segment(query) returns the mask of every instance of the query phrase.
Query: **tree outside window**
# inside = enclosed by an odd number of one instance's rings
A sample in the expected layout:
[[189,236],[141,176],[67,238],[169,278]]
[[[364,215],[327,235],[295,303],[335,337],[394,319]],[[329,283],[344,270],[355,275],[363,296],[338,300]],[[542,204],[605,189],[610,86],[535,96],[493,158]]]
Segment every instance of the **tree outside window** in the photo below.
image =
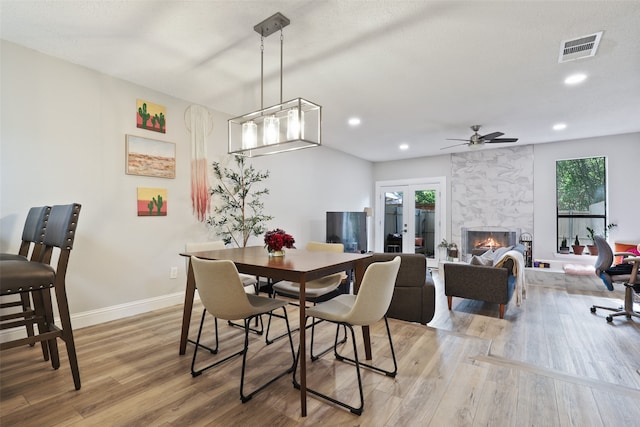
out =
[[594,244],[589,237],[588,227],[594,230],[594,234],[604,235],[606,230],[607,197],[606,196],[606,157],[595,157],[579,159],[561,160],[556,162],[557,217],[557,249],[558,251],[564,238],[571,244],[576,240],[576,235],[581,245],[589,245]]

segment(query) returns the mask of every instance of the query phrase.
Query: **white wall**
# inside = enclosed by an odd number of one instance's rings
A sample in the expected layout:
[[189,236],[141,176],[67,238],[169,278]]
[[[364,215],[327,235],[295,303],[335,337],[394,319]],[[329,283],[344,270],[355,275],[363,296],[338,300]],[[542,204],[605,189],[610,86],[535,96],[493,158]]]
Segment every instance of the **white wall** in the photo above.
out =
[[[101,312],[103,321],[111,318],[103,313],[116,306],[124,315],[180,300],[186,278],[183,259],[178,255],[187,241],[201,241],[215,238],[207,228],[193,217],[190,196],[190,143],[183,116],[188,102],[2,41],[1,56],[0,231],[0,252],[17,252],[26,213],[32,205],[82,203],[74,249],[70,259],[67,284],[72,314],[76,314],[75,327],[92,323],[89,313]],[[271,225],[285,228],[303,245],[309,240],[323,240],[325,210],[360,210],[371,204],[372,164],[324,147],[250,160],[258,170],[270,169],[271,177],[267,184],[271,191],[264,209],[276,218]],[[125,175],[125,133],[177,143],[177,175],[175,179]],[[137,217],[136,192],[139,186],[167,188],[168,215],[164,217]],[[167,134],[136,129],[136,99],[141,99],[167,106]],[[226,158],[227,114],[213,110],[214,128],[207,140],[210,161]],[[178,279],[169,279],[171,266],[178,266]],[[127,305],[142,305],[128,310]],[[258,238],[251,243],[263,244]]]

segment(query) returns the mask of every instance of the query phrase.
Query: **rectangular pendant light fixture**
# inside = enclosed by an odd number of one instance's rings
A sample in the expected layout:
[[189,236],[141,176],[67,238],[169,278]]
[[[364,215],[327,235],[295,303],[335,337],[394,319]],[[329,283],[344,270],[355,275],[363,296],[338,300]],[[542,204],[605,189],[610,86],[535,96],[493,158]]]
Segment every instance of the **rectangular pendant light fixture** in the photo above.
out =
[[[285,102],[282,101],[282,50],[283,38],[281,35],[280,103],[266,108],[261,106],[260,110],[237,117],[228,120],[228,153],[250,157],[255,157],[302,149],[321,145],[321,106],[301,98],[295,98]],[[287,26],[291,22],[279,12],[254,27],[255,31],[263,38]],[[261,56],[261,92],[263,89],[262,58]],[[263,46],[261,46],[261,55],[263,51]]]

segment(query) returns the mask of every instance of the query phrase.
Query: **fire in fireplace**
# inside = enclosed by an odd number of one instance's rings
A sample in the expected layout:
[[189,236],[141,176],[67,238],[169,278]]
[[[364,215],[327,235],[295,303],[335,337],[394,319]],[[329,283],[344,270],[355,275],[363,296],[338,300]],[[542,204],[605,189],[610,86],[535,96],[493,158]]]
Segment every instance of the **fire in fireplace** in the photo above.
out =
[[514,246],[517,244],[520,232],[520,229],[508,229],[497,227],[480,227],[478,228],[462,228],[462,259],[468,262],[473,255],[480,255],[489,250],[495,250],[502,247]]

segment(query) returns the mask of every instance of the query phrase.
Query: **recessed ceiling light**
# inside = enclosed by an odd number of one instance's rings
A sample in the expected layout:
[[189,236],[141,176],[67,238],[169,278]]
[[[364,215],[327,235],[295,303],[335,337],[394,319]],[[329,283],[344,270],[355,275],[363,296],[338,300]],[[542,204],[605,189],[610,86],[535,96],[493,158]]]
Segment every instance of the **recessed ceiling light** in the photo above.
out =
[[351,126],[356,126],[360,125],[361,121],[360,119],[356,117],[353,117],[348,120],[348,124]]
[[586,74],[579,73],[568,76],[564,81],[564,83],[568,85],[575,85],[583,82],[587,78]]
[[553,130],[560,131],[558,130],[563,130],[568,126],[564,123],[558,123],[553,125]]
[[409,145],[407,143],[403,143],[399,145],[399,149],[405,151],[403,150],[407,150],[409,149]]

